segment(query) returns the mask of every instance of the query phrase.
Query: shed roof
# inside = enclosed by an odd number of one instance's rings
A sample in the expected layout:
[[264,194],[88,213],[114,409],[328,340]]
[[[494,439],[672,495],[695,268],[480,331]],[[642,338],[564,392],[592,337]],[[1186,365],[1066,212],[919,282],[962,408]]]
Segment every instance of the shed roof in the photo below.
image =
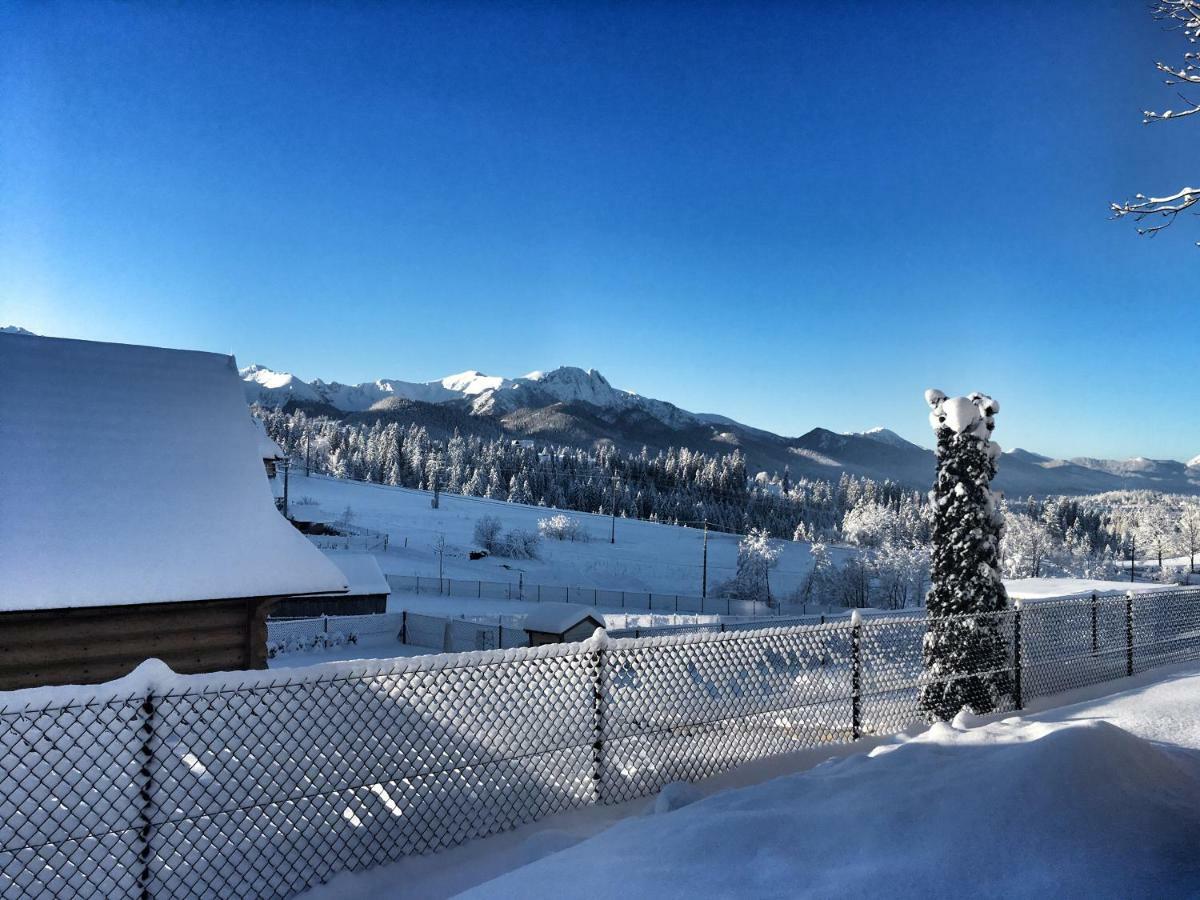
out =
[[9,334],[2,334],[0,344],[0,611],[341,592],[347,584],[342,573],[276,511],[233,358],[218,354]]
[[526,616],[523,626],[524,630],[556,634],[562,634],[576,625],[589,619],[599,627],[604,627],[603,618],[590,607],[572,603],[547,603],[538,604],[537,608]]
[[367,595],[390,594],[390,587],[375,557],[368,552],[353,552],[341,550],[323,550],[324,555],[333,562],[343,574],[348,582],[348,595]]

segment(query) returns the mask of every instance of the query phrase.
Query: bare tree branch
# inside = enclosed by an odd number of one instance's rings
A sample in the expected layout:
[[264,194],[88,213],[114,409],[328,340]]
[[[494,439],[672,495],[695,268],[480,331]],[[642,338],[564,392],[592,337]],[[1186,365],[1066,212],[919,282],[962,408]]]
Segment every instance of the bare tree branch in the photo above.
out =
[[[1109,204],[1114,218],[1132,217],[1137,226],[1137,234],[1152,236],[1173,224],[1179,214],[1200,202],[1200,188],[1187,187],[1165,197],[1148,197],[1140,192],[1130,201]],[[1181,32],[1189,43],[1200,43],[1200,0],[1158,0],[1151,13],[1154,19],[1165,22],[1167,30]],[[1173,67],[1161,61],[1156,63],[1156,68],[1171,77],[1165,83],[1172,86],[1179,83],[1200,85],[1200,68],[1196,63],[1200,58],[1200,51],[1187,51],[1183,56],[1185,63],[1182,67]],[[1144,123],[1183,118],[1200,113],[1200,104],[1181,94],[1177,94],[1186,107],[1179,110],[1143,111]]]
[[1172,224],[1179,213],[1200,202],[1200,188],[1184,188],[1174,194],[1164,197],[1149,197],[1139,194],[1132,200],[1121,204],[1114,203],[1110,206],[1115,219],[1131,215],[1134,221],[1140,223],[1150,217],[1161,217],[1165,220],[1158,224],[1138,227],[1138,233],[1144,235],[1153,235]]

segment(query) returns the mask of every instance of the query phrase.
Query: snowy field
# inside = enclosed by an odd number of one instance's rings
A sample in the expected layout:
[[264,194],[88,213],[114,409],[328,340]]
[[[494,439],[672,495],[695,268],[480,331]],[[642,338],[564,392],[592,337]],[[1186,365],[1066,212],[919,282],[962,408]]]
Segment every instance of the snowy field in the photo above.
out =
[[[494,557],[471,561],[467,552],[477,546],[473,538],[474,525],[484,514],[500,518],[505,530],[516,527],[536,531],[538,520],[554,514],[554,510],[471,497],[441,494],[439,510],[431,509],[430,492],[292,473],[290,482],[291,514],[300,519],[334,522],[350,507],[353,524],[389,534],[389,550],[376,556],[385,574],[439,576],[439,564],[434,545],[440,536],[446,537],[443,577],[490,581],[537,583],[700,595],[702,583],[703,530],[617,518],[615,544],[610,543],[611,518],[569,511],[565,514],[582,521],[590,539],[585,542],[543,540],[535,560],[510,560]],[[772,592],[784,597],[799,588],[812,565],[809,544],[782,540],[775,543],[781,550],[780,562],[770,572]],[[710,532],[708,552],[708,593],[735,575],[738,537]],[[855,550],[833,547],[831,554],[836,564]],[[282,478],[272,482],[275,495],[282,495]]]
[[1177,589],[1176,585],[1141,582],[1115,581],[1079,578],[1060,578],[1041,577],[1005,580],[1005,586],[1010,599],[1031,600],[1089,595],[1095,593],[1100,596],[1122,595],[1130,591],[1140,594]]
[[1016,717],[960,718],[920,732],[805,752],[750,764],[697,785],[672,784],[654,798],[559,815],[495,837],[361,873],[343,874],[302,896],[310,900],[433,898],[459,894],[482,898],[559,897],[570,886],[584,885],[594,898],[729,896],[810,897],[960,897],[1063,896],[1156,898],[1200,895],[1200,684],[1200,665],[1191,663],[1130,678],[1123,693],[1104,697],[1102,685],[1053,698],[1069,704]]

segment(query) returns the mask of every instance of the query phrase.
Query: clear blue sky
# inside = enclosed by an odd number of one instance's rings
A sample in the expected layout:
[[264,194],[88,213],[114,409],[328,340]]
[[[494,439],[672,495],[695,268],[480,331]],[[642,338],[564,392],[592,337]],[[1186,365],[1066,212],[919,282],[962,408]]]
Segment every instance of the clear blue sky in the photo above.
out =
[[1115,3],[873,4],[412,4],[6,3],[0,7],[0,319],[47,334],[217,350],[312,378],[424,380],[470,368],[509,376],[565,364],[599,368],[615,385],[793,435],[817,425],[851,431],[881,424],[928,444],[922,390],[989,391],[1001,401],[997,440],[1056,455],[1190,457],[1200,452],[1197,291],[1187,273],[1200,263],[1200,222],[1181,222],[1151,242],[1107,217],[1107,203],[1137,191],[1168,192],[1195,181],[1200,120],[1141,126],[1139,110],[1173,105],[1151,63],[1182,54],[1182,40],[1162,33],[1139,0]]

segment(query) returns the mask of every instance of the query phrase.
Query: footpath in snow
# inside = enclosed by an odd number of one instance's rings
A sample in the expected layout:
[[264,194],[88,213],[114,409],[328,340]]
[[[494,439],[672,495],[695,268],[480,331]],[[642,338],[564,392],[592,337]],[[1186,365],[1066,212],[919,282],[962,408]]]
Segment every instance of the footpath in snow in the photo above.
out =
[[1024,715],[957,720],[913,734],[756,762],[699,785],[669,785],[656,797],[619,806],[576,811],[438,854],[409,858],[379,869],[340,876],[304,896],[310,900],[371,896],[379,900],[452,896],[464,891],[476,898],[554,897],[583,884],[591,898],[730,896],[764,897],[895,896],[948,897],[1072,896],[1153,898],[1200,896],[1200,667],[1193,663],[1129,679],[1125,692],[1105,697],[1101,685],[1059,697],[1075,703]]

